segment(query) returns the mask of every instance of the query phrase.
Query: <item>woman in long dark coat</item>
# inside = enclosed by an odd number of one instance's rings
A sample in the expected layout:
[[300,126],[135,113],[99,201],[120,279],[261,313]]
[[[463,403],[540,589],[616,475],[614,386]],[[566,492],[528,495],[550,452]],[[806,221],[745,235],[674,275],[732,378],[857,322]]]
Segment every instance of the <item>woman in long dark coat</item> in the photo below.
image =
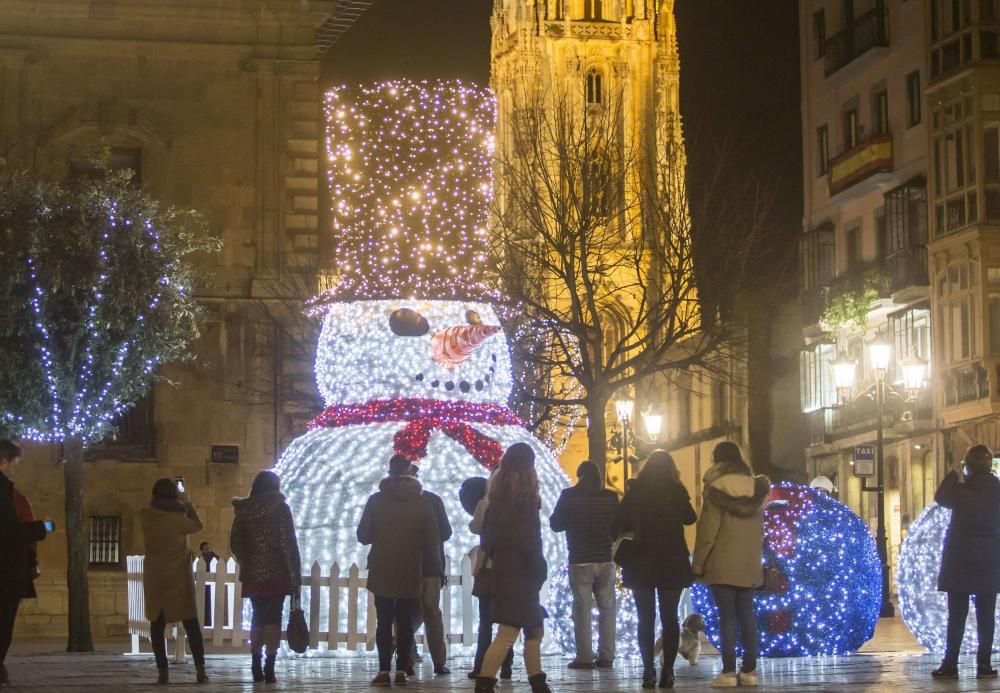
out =
[[622,566],[624,584],[632,590],[637,610],[638,641],[643,664],[643,688],[654,688],[656,684],[654,657],[654,637],[657,598],[659,603],[663,647],[664,665],[659,685],[666,689],[674,686],[673,662],[676,658],[680,632],[677,613],[682,590],[694,583],[683,526],[693,524],[697,518],[673,458],[665,450],[656,450],[650,455],[638,476],[632,483],[624,497],[612,526],[613,537],[626,532],[634,533],[636,545],[634,557]]
[[958,678],[957,664],[969,608],[969,596],[975,596],[978,639],[977,678],[995,678],[997,674],[990,661],[994,637],[996,600],[1000,587],[1000,481],[992,473],[992,452],[986,447],[978,444],[968,451],[964,460],[957,462],[943,480],[935,495],[935,502],[953,511],[946,535],[937,589],[948,594],[948,618],[945,656],[940,667],[932,672],[933,678]]
[[489,563],[489,577],[486,581],[493,623],[499,624],[499,630],[483,659],[480,675],[476,679],[476,692],[494,692],[497,672],[520,632],[524,631],[524,661],[532,693],[551,693],[541,668],[541,642],[544,632],[544,620],[547,615],[540,602],[540,591],[547,578],[547,567],[542,548],[538,481],[534,466],[534,452],[527,444],[517,443],[507,449],[489,491],[489,503],[481,533],[481,548]]
[[12,639],[17,610],[22,599],[35,597],[34,583],[37,565],[33,557],[33,543],[45,539],[47,533],[42,522],[19,516],[18,500],[20,496],[9,477],[18,463],[22,453],[21,448],[9,440],[0,440],[0,564],[4,565],[0,573],[0,686],[8,684],[8,674],[4,664]]

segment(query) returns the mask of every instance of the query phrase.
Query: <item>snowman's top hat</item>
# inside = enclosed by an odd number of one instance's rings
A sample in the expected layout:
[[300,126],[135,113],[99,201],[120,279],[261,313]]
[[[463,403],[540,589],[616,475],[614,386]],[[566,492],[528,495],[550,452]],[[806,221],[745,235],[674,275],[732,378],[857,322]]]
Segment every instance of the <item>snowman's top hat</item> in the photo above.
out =
[[493,192],[492,166],[495,101],[491,91],[456,81],[415,82],[399,81],[333,88],[326,96],[326,139],[335,262],[328,289],[312,302],[312,312],[323,312],[323,305],[348,300],[408,298],[493,301],[495,297],[488,288],[487,215]]

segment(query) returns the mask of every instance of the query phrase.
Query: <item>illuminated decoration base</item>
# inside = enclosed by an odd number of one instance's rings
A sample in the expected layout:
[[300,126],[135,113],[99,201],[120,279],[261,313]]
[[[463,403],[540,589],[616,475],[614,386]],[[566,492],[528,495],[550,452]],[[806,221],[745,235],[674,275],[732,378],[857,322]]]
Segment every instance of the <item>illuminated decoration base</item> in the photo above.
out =
[[[901,548],[897,573],[897,585],[900,613],[904,622],[922,646],[934,653],[943,654],[945,649],[947,614],[947,593],[936,590],[945,536],[951,516],[951,511],[933,502],[911,524]],[[971,603],[961,650],[962,654],[976,653],[978,642],[975,623],[975,608]],[[993,651],[1000,652],[1000,644],[995,639]],[[1000,613],[996,619],[1000,626]]]
[[[778,570],[770,582],[774,592],[760,591],[754,592],[754,606],[760,637],[760,655],[767,657],[852,654],[873,636],[881,602],[881,567],[875,543],[867,526],[849,508],[833,498],[805,486],[785,482],[773,489],[765,516],[765,541]],[[707,638],[718,648],[720,644],[718,614],[708,588],[698,584],[692,591],[694,610],[705,617]],[[772,501],[785,501],[786,505],[780,506]]]

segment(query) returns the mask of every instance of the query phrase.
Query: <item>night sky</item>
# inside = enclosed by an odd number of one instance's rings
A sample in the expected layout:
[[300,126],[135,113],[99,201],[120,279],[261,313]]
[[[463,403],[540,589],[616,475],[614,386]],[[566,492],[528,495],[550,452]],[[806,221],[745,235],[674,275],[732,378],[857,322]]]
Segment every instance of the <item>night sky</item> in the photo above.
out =
[[[765,178],[776,190],[775,224],[793,240],[801,229],[801,146],[798,59],[797,4],[795,0],[678,0],[676,9],[682,66],[681,96],[691,168],[712,168],[718,142],[726,138],[736,153],[735,176],[742,170]],[[376,0],[371,8],[325,57],[324,76],[328,83],[370,81],[406,77],[417,79],[456,78],[487,85],[489,76],[489,22],[492,0]]]

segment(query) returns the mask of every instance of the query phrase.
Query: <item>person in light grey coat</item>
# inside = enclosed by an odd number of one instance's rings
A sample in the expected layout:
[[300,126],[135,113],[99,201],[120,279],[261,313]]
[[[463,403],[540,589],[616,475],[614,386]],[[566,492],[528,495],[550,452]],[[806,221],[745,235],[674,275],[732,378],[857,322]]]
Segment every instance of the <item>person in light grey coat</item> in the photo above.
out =
[[[752,686],[757,685],[756,663],[759,637],[753,611],[753,590],[763,584],[762,554],[763,550],[763,509],[770,492],[770,480],[764,475],[755,476],[735,442],[718,443],[713,452],[713,464],[703,478],[704,501],[701,516],[698,521],[692,571],[697,579],[710,587],[719,615],[723,670],[712,684],[717,687]],[[738,629],[744,650],[741,673],[736,672],[736,647]]]

